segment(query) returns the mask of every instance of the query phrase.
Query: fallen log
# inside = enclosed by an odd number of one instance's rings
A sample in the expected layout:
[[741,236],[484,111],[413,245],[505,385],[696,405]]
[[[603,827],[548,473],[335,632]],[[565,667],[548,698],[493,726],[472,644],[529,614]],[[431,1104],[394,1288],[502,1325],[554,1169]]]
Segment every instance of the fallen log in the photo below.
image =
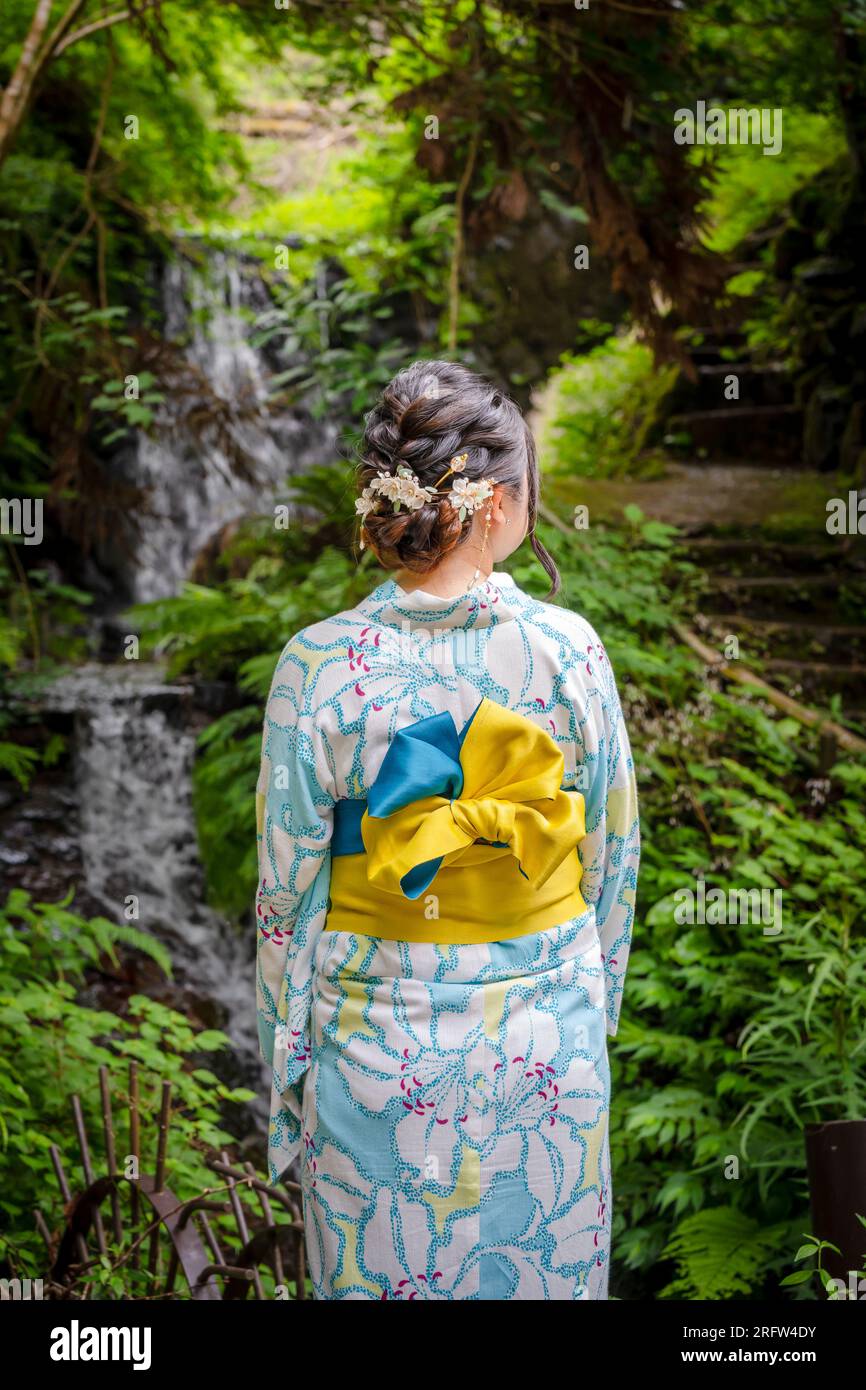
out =
[[728,661],[683,624],[675,621],[672,626],[680,640],[700,656],[706,665],[729,680],[757,689],[769,703],[805,726],[814,728],[821,733],[833,735],[839,746],[850,752],[866,754],[866,741],[851,732],[819,711],[810,709],[777,689],[748,668],[740,666],[738,662]]

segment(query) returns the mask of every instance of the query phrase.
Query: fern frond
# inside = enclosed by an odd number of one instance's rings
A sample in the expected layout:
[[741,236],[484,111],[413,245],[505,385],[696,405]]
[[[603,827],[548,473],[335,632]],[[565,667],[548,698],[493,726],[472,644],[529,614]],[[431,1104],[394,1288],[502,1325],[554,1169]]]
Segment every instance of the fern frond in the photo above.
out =
[[765,1227],[737,1208],[711,1208],[692,1215],[679,1223],[663,1254],[677,1263],[677,1276],[661,1293],[660,1297],[696,1300],[722,1300],[735,1297],[754,1295],[766,1281],[769,1266],[784,1255],[787,1225]]
[[0,742],[0,771],[9,773],[25,791],[32,777],[35,766],[40,760],[39,751],[27,746],[9,742]]

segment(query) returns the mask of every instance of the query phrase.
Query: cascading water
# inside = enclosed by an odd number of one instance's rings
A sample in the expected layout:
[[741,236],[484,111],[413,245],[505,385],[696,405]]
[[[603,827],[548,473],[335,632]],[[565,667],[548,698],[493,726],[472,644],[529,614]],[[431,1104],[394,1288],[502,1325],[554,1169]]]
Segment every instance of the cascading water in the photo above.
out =
[[[254,933],[241,942],[231,928],[206,906],[191,797],[194,738],[185,710],[191,688],[167,683],[160,667],[124,661],[115,665],[90,665],[56,682],[47,707],[74,715],[75,776],[83,886],[118,921],[128,898],[138,899],[138,925],[156,934],[171,950],[177,980],[188,1000],[213,1000],[237,1052],[233,1080],[242,1079],[258,1093],[257,1119],[266,1122],[268,1082],[258,1055],[254,989]],[[169,385],[152,433],[138,435],[115,461],[115,474],[147,491],[150,505],[138,520],[136,543],[100,553],[99,563],[113,577],[119,605],[171,596],[179,590],[200,550],[230,521],[270,512],[289,474],[334,457],[335,431],[299,412],[272,413],[267,406],[270,366],[251,341],[255,314],[268,306],[267,289],[249,265],[223,252],[214,252],[203,269],[179,260],[165,268],[163,286],[166,338],[182,345],[185,390],[197,377],[222,406],[221,432],[191,431]],[[255,833],[251,791],[250,834]]]
[[73,715],[74,776],[77,806],[78,841],[84,885],[89,896],[111,920],[126,920],[158,937],[170,950],[177,987],[173,1002],[202,1016],[203,1008],[230,1035],[237,1051],[235,1077],[261,1092],[254,1024],[252,942],[245,942],[206,904],[191,798],[191,777],[195,742],[186,711],[193,688],[167,682],[160,667],[131,661],[122,667],[87,665],[52,683],[45,707],[55,713]]
[[[136,521],[137,537],[122,568],[131,599],[147,601],[176,594],[201,549],[229,522],[269,510],[289,474],[301,472],[311,463],[331,460],[336,435],[332,425],[312,422],[305,412],[267,410],[270,369],[262,353],[252,343],[254,317],[269,306],[267,289],[253,267],[226,252],[213,250],[201,266],[178,259],[164,269],[162,295],[166,339],[183,345],[183,363],[174,390],[170,380],[152,432],[139,434],[115,462],[115,473],[144,490],[148,502]],[[190,422],[193,414],[202,420],[194,429]]]

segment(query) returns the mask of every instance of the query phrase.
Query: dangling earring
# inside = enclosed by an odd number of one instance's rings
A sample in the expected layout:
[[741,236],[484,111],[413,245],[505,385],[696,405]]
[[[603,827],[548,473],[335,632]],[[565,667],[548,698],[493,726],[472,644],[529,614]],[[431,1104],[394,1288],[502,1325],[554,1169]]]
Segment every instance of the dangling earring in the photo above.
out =
[[480,574],[481,564],[485,552],[490,525],[492,518],[492,509],[488,508],[486,512],[485,527],[484,535],[479,560],[479,564],[474,573],[472,582],[473,587],[478,580]]

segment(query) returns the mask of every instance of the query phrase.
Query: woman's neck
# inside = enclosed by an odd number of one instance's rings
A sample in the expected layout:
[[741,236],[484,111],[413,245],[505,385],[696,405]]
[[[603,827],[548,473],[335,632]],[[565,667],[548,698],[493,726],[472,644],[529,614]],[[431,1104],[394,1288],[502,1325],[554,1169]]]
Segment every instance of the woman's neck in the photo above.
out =
[[[417,588],[441,598],[456,598],[469,591],[472,586],[477,562],[457,554],[447,556],[434,568],[422,574],[406,570],[395,571],[394,577],[398,585],[407,593]],[[488,578],[492,570],[492,564],[485,556],[485,562],[475,582],[480,585]]]

